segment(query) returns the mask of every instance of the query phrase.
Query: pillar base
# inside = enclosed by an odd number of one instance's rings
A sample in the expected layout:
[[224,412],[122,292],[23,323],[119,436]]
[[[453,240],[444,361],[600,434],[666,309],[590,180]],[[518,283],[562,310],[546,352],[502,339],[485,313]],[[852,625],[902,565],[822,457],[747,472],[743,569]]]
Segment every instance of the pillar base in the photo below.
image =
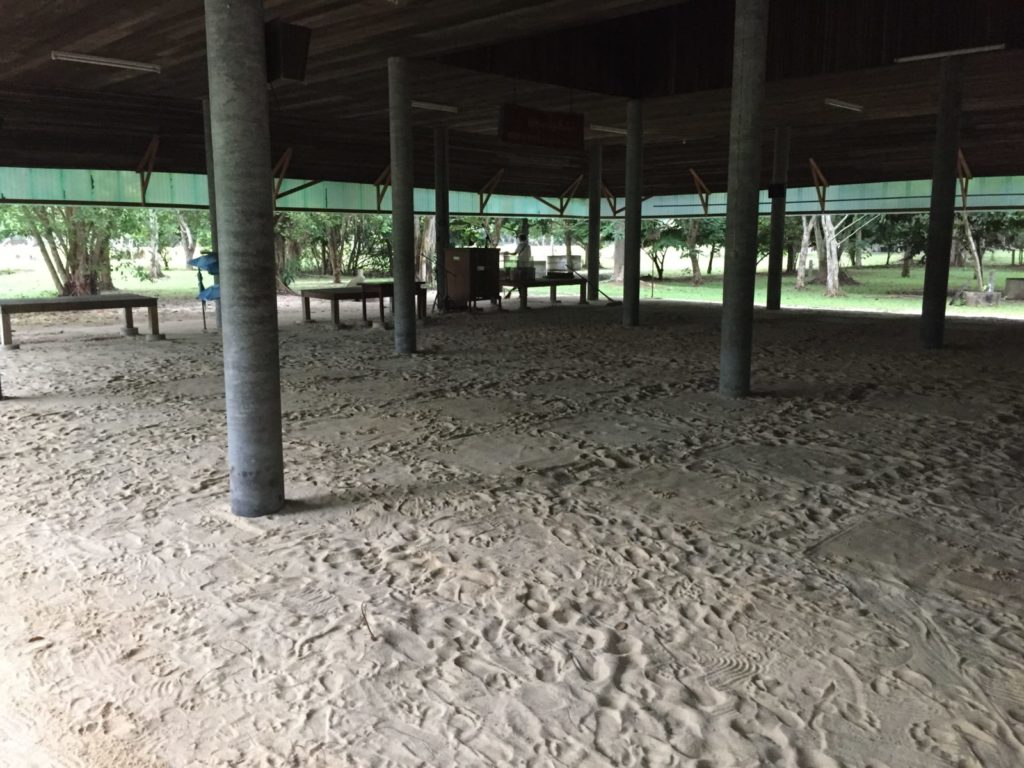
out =
[[166,340],[166,335],[162,333],[157,334],[147,334],[146,339],[149,342],[153,342],[162,341]]
[[120,330],[121,335],[127,337],[133,337],[139,335],[139,329],[134,327],[122,327]]
[[5,351],[11,351],[20,349],[20,344],[16,343],[10,344],[3,344],[0,348]]

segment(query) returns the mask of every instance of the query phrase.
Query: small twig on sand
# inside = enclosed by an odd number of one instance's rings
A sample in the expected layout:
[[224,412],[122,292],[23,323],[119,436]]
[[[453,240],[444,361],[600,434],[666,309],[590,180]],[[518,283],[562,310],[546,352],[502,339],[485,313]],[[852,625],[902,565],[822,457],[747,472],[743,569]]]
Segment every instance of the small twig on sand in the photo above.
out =
[[376,641],[377,639],[370,625],[365,609],[365,603],[360,606],[361,613],[364,623],[370,635],[372,641]]

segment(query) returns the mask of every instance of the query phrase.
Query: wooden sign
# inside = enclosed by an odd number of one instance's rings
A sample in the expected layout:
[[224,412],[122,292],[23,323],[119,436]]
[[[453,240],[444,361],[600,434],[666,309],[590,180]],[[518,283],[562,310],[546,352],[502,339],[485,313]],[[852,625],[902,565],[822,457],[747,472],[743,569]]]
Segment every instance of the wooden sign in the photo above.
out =
[[578,149],[582,150],[584,145],[584,119],[582,114],[575,113],[542,111],[505,103],[500,109],[498,136],[504,141],[510,143],[557,148]]

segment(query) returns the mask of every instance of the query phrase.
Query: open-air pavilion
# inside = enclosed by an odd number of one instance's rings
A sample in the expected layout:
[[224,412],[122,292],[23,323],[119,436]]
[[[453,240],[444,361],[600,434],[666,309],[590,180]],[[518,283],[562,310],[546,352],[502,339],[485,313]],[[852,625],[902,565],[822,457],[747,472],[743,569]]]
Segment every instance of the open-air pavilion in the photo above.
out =
[[[220,265],[222,335],[165,320],[159,345],[40,325],[0,360],[0,374],[20,387],[0,408],[6,489],[0,504],[4,620],[0,635],[0,766],[378,766],[1003,767],[1024,764],[1024,540],[1018,528],[1024,495],[1020,329],[1011,323],[946,321],[955,211],[1024,207],[1024,9],[1015,0],[879,0],[823,3],[806,0],[529,0],[213,0],[147,4],[70,0],[10,7],[0,77],[0,197],[7,202],[210,207]],[[449,214],[589,217],[588,296],[597,298],[600,221],[625,219],[623,303],[417,317],[412,225],[418,213],[437,215],[437,253],[447,248]],[[847,316],[786,311],[782,293],[783,226],[786,213],[928,211],[931,219],[920,317]],[[395,321],[387,333],[306,324],[275,292],[273,229],[275,209],[392,213]],[[641,218],[726,215],[728,235],[722,307],[676,306],[641,302]],[[754,307],[757,216],[773,217],[767,307]],[[273,53],[295,28],[310,31],[308,57]]]

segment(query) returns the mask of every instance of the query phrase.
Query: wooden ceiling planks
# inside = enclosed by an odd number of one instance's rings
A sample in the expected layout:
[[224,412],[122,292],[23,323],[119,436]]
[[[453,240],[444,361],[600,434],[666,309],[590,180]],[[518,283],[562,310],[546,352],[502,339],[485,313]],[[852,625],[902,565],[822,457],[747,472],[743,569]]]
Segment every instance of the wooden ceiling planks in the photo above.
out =
[[[596,0],[585,5],[575,0],[435,0],[398,6],[382,0],[266,0],[267,14],[314,28],[308,83],[275,85],[271,101],[275,153],[294,147],[293,173],[307,177],[371,182],[388,163],[386,55],[418,55],[412,81],[413,98],[459,107],[457,116],[415,109],[417,184],[432,184],[430,128],[444,123],[452,130],[452,184],[476,191],[500,168],[507,169],[498,192],[555,196],[586,167],[581,153],[544,153],[500,144],[495,136],[499,104],[510,101],[537,108],[583,112],[587,123],[624,127],[626,94],[641,84],[656,94],[645,105],[647,153],[645,193],[690,192],[693,166],[716,192],[724,187],[729,111],[731,4],[714,0]],[[922,53],[937,46],[990,41],[1008,42],[1012,50],[968,58],[965,78],[965,138],[977,173],[1020,173],[1024,149],[1021,110],[1024,105],[1024,53],[1015,48],[1024,30],[1011,24],[1024,6],[1013,0],[865,0],[855,3],[822,3],[818,0],[773,0],[766,126],[794,126],[794,152],[814,153],[834,184],[928,176],[937,88],[938,62],[893,65],[895,53]],[[6,34],[0,54],[0,164],[133,169],[152,134],[162,135],[159,170],[203,171],[199,100],[207,91],[202,0],[140,4],[109,0],[53,0],[9,9],[20,34]],[[161,63],[162,76],[49,62],[51,47]],[[606,182],[620,190],[624,161],[620,138],[590,131],[587,138],[606,143]],[[860,115],[826,107],[826,96],[864,105]]]

